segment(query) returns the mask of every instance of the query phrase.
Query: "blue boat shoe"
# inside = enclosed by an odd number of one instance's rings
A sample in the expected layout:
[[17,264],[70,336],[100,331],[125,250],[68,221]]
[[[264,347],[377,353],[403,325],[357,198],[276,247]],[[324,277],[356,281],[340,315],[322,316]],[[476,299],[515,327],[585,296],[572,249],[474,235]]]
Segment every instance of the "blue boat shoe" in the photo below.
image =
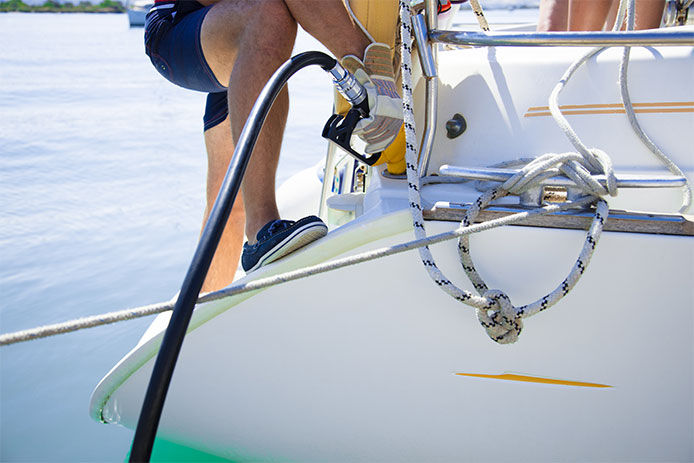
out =
[[281,220],[274,220],[263,226],[257,234],[257,242],[250,246],[247,241],[243,247],[243,251],[241,259],[242,267],[247,273],[253,271],[290,253],[326,235],[328,228],[321,219],[315,216],[308,216],[297,221]]

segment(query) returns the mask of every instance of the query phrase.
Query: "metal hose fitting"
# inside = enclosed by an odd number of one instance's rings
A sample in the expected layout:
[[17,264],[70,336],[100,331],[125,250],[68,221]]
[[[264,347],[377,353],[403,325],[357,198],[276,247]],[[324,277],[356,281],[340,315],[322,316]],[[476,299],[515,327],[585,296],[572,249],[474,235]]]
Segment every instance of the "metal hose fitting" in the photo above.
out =
[[[366,112],[364,115],[368,115],[368,107],[367,94],[366,90],[357,80],[352,74],[342,67],[340,63],[336,61],[335,66],[327,71],[332,75],[334,84],[338,90],[352,106]],[[366,105],[361,104],[366,101],[367,101]]]

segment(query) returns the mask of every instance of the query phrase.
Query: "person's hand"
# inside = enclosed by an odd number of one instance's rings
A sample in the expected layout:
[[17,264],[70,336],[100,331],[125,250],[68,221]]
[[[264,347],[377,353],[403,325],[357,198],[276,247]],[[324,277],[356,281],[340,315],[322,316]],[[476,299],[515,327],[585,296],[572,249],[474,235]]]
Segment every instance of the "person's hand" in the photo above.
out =
[[368,154],[380,152],[390,145],[397,135],[403,120],[402,101],[396,87],[390,50],[387,45],[379,43],[373,43],[366,48],[363,61],[352,55],[345,56],[342,61],[342,65],[367,89],[369,108],[369,117],[359,121],[354,131],[367,144],[365,150]]

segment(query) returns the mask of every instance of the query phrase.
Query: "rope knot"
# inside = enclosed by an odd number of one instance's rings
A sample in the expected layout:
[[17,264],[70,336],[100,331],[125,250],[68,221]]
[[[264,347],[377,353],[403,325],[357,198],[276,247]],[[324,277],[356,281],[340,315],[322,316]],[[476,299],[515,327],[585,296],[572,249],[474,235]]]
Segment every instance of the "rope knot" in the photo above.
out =
[[605,189],[608,195],[615,197],[618,193],[617,182],[611,159],[604,151],[596,148],[589,149],[589,151],[599,166],[599,172],[602,172],[606,177],[606,185]]
[[489,335],[493,340],[501,344],[508,344],[516,342],[523,327],[522,319],[517,313],[508,296],[502,290],[487,290],[482,297],[488,301],[488,305],[477,310],[478,319]]

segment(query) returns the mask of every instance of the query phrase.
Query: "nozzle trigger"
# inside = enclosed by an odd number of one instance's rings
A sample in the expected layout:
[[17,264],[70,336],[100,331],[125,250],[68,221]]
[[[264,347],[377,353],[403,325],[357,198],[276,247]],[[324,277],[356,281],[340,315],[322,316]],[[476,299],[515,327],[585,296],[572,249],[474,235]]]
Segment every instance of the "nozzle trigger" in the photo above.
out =
[[325,124],[322,134],[323,137],[337,144],[343,149],[360,161],[370,166],[374,165],[380,159],[381,153],[376,153],[368,155],[362,155],[358,153],[351,147],[350,142],[353,131],[359,121],[363,116],[361,110],[353,107],[349,110],[345,116],[337,114],[332,115]]

